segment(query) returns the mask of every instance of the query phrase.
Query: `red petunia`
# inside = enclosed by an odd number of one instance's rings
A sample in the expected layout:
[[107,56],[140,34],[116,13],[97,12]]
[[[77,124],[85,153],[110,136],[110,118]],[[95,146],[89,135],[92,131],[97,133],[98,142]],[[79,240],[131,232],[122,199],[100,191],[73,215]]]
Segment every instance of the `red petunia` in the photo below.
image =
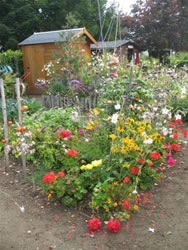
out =
[[70,132],[68,131],[70,130],[61,130],[59,134],[60,137],[62,138],[66,138],[67,139],[72,137]]
[[179,151],[179,145],[174,143],[175,144],[171,144],[171,150],[175,151]]
[[130,180],[130,178],[128,177],[124,177],[123,181],[124,183],[128,183]]
[[65,175],[66,174],[62,171],[59,171],[58,174],[59,177],[63,178]]
[[77,151],[73,149],[69,149],[66,153],[67,157],[68,156],[76,157],[78,154],[78,152]]
[[150,154],[150,158],[154,159],[152,160],[157,160],[161,158],[161,154],[158,152],[154,152]]
[[140,170],[139,167],[135,166],[134,166],[130,168],[130,173],[134,175],[138,175]]
[[91,231],[95,231],[99,229],[101,226],[102,222],[97,218],[93,218],[88,221],[88,226]]
[[48,173],[43,176],[43,180],[45,184],[48,184],[54,181],[56,177],[54,172],[50,172]]
[[121,228],[121,224],[119,220],[117,219],[110,219],[108,222],[107,226],[108,230],[114,233],[117,233]]
[[131,206],[129,200],[127,199],[126,198],[123,202],[124,203],[120,206],[124,209],[127,210],[129,210]]

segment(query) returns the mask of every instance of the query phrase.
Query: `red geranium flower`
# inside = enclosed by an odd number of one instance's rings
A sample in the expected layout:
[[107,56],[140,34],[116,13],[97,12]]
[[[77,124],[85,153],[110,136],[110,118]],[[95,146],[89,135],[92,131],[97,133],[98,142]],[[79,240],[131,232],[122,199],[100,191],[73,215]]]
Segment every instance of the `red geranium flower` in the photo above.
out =
[[61,130],[59,134],[60,137],[63,138],[68,138],[66,139],[71,138],[71,133],[67,130]]
[[184,129],[181,131],[185,138],[186,137],[188,136],[188,131],[185,129]]
[[179,125],[182,125],[183,123],[181,119],[177,119],[176,121],[175,119],[175,123]]
[[78,154],[78,152],[77,151],[73,149],[69,149],[66,153],[67,157],[68,156],[76,157]]
[[128,199],[126,199],[122,202],[124,203],[120,206],[124,209],[127,210],[129,210],[131,206],[130,207],[130,203]]
[[58,176],[62,178],[66,175],[65,174],[63,171],[59,171],[61,172],[58,172]]
[[95,231],[99,229],[101,226],[102,222],[97,218],[93,218],[88,221],[88,226],[91,231]]
[[123,181],[124,183],[128,183],[130,180],[130,178],[128,177],[124,177]]
[[48,184],[54,181],[56,177],[54,172],[50,172],[48,173],[43,176],[43,180],[45,184]]
[[167,150],[171,150],[171,144],[167,143],[166,145],[165,143],[165,149]]
[[178,139],[178,133],[177,132],[172,135],[172,136],[174,139]]
[[134,166],[130,168],[130,173],[134,175],[138,175],[140,170],[139,167],[135,166]]
[[138,164],[142,164],[146,161],[142,158],[139,158],[138,160]]
[[150,154],[150,158],[154,159],[152,160],[157,160],[161,158],[161,154],[158,152],[154,152]]
[[175,144],[171,144],[171,149],[174,151],[178,151],[179,149],[179,145],[174,143]]
[[119,220],[117,219],[110,219],[108,222],[107,226],[108,230],[114,233],[117,233],[121,228],[121,224]]

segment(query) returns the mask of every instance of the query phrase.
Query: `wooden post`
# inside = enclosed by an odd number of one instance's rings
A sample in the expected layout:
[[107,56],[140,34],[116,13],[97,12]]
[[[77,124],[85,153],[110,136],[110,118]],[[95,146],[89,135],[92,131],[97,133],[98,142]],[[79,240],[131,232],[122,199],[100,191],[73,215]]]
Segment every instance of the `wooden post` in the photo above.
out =
[[6,103],[4,90],[3,81],[4,80],[0,79],[0,87],[1,93],[2,105],[2,109],[4,125],[4,132],[5,146],[4,150],[5,154],[5,169],[6,173],[8,171],[9,163],[9,153],[8,146],[9,148],[8,143],[8,131],[7,120]]
[[[20,79],[18,78],[16,78],[16,91],[17,99],[18,115],[18,122],[20,127],[22,127],[22,119],[21,106],[20,91]],[[24,175],[26,175],[26,160],[25,155],[23,151],[23,144],[22,146],[23,142],[22,139],[23,135],[21,135],[21,156],[22,164]]]

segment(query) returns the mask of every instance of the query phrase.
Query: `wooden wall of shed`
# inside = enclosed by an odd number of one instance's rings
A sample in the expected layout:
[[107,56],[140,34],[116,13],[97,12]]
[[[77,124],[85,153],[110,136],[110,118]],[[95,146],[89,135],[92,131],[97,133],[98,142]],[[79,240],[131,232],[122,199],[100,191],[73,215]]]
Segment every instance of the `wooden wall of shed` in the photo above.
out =
[[[50,61],[53,60],[54,52],[55,51],[59,50],[60,51],[55,44],[56,43],[50,43],[46,44],[28,45],[22,46],[23,58],[24,69],[24,73],[30,72],[30,73],[26,80],[27,86],[26,94],[31,95],[38,95],[42,94],[42,90],[39,90],[41,89],[35,87],[35,82],[39,79],[47,79],[46,73],[42,71],[42,70],[45,64],[46,64]],[[91,57],[90,40],[86,38],[86,43],[84,44],[80,42],[79,46],[83,52],[86,58],[86,60],[90,60]]]

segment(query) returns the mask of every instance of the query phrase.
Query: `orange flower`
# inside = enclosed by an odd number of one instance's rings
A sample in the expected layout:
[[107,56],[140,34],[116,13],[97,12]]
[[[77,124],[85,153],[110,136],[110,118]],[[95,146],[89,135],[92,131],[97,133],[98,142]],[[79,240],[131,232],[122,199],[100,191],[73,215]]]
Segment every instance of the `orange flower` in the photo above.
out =
[[73,149],[69,149],[66,153],[67,157],[68,156],[76,157],[78,154],[78,152],[77,151]]

